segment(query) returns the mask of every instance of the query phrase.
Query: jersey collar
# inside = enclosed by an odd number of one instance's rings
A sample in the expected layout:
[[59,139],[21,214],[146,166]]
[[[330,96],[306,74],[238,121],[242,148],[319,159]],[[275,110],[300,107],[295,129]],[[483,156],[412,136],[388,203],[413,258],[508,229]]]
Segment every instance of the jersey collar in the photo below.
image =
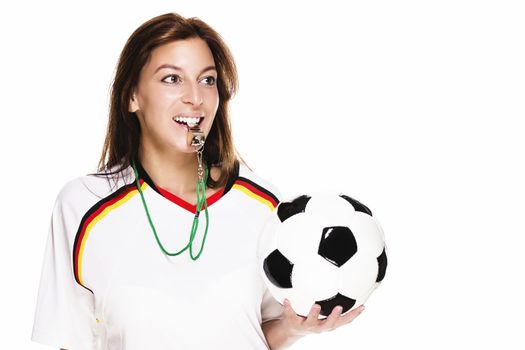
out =
[[[135,159],[135,162],[139,176],[139,179],[141,179],[145,182],[155,191],[161,195],[175,204],[193,213],[196,213],[196,205],[190,203],[172,193],[167,190],[155,185],[153,181],[144,168],[138,159]],[[228,192],[229,192],[235,182],[239,176],[239,165],[237,161],[236,163],[234,175],[227,182],[225,187],[219,191],[208,197],[206,201],[208,207],[219,200],[221,198]]]

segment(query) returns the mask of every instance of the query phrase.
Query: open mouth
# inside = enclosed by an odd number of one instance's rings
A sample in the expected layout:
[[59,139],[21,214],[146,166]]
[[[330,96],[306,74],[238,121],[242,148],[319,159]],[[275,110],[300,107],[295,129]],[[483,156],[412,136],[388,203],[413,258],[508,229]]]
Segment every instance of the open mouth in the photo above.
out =
[[177,116],[172,118],[175,122],[181,125],[186,125],[192,127],[200,125],[200,124],[204,118],[205,117],[189,117]]

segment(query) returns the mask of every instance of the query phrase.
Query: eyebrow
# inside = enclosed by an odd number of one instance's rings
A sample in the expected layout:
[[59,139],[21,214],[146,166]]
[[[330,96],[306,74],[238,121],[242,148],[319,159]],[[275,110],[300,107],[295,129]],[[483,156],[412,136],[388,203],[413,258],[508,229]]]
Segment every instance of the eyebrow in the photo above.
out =
[[[183,71],[183,69],[177,66],[169,64],[162,64],[155,70],[154,74],[158,72],[159,70],[164,69],[171,69],[176,70]],[[206,67],[198,74],[200,75],[205,72],[211,70],[215,70],[216,72],[216,67],[213,65]]]

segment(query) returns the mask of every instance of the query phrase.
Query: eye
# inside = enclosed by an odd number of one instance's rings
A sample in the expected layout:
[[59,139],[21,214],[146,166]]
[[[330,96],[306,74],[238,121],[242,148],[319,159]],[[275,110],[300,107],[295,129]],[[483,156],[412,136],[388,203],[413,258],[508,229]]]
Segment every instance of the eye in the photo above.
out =
[[200,81],[203,81],[206,85],[210,86],[214,86],[216,83],[216,78],[213,76],[208,76],[204,78]]
[[182,81],[181,77],[175,74],[171,74],[166,76],[162,79],[162,83],[163,82],[167,83],[172,84],[180,83]]

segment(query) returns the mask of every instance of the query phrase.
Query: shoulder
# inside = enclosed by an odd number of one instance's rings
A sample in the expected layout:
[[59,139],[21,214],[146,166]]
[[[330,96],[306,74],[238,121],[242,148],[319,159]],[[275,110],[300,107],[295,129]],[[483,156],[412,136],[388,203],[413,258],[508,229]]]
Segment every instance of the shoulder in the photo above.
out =
[[275,206],[280,202],[281,194],[277,187],[271,182],[266,179],[261,177],[245,165],[241,163],[239,167],[239,173],[234,185],[243,186],[250,190],[259,192],[259,193],[269,197],[275,201]]
[[96,203],[133,184],[134,178],[132,169],[128,167],[121,171],[117,172],[104,172],[86,175],[78,177],[66,183],[60,191],[57,197],[57,203],[68,206],[90,207]]

